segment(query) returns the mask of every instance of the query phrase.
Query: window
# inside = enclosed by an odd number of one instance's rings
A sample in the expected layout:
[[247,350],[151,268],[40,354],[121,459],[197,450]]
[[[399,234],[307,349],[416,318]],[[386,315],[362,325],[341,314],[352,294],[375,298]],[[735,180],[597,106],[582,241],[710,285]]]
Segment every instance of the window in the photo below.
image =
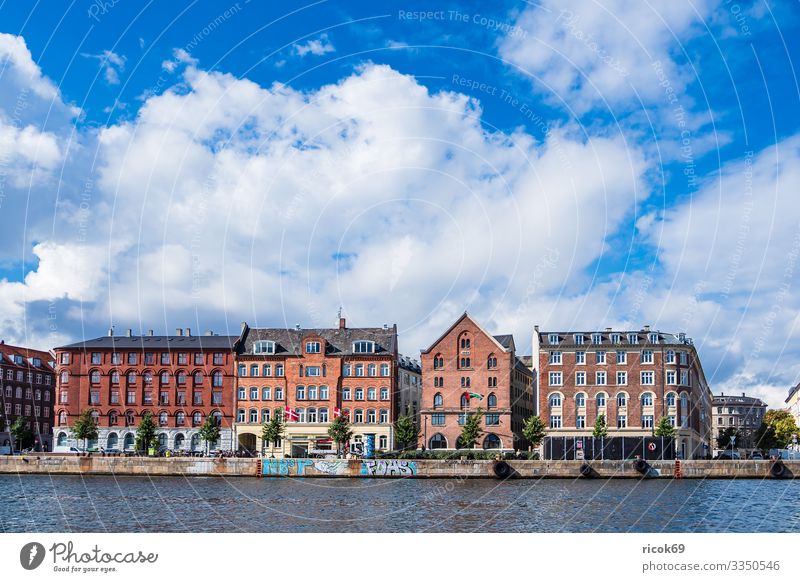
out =
[[616,381],[617,385],[627,385],[627,372],[625,371],[618,371],[616,374]]
[[434,369],[439,369],[443,368],[443,360],[442,356],[437,354],[434,358],[433,365],[434,363]]
[[271,355],[275,353],[275,343],[272,341],[259,340],[254,343],[254,354],[267,354]]
[[596,373],[596,385],[606,385],[607,383],[607,373],[604,371],[599,371],[597,372]]
[[368,366],[368,376],[373,377],[377,375],[377,368],[376,364],[372,363],[371,362]]
[[562,372],[554,372],[550,371],[549,374],[549,386],[562,386]]
[[443,398],[441,393],[436,393],[434,396],[433,403],[433,407],[435,408],[442,407],[443,405]]
[[596,359],[596,363],[599,364],[605,364],[606,362],[606,352],[604,351],[597,351],[596,353],[595,351]]
[[246,414],[244,409],[238,409],[237,412],[237,422],[241,423],[245,422],[245,416]]
[[258,400],[259,396],[259,389],[256,387],[251,387],[250,390],[250,400]]
[[222,372],[218,371],[214,371],[212,375],[212,386],[215,387],[222,387],[223,385],[223,376]]
[[213,355],[213,365],[223,365],[224,363],[224,355],[223,353],[215,352]]
[[262,375],[266,377],[267,376],[271,376],[272,374],[272,368],[271,364],[263,364],[262,369]]
[[445,415],[440,413],[431,414],[431,425],[436,426],[441,426],[445,425]]
[[60,376],[60,380],[62,384],[70,382],[69,381],[69,372],[65,370],[61,372]]
[[628,343],[633,344],[638,344],[638,334],[634,333],[629,333],[628,336]]
[[379,448],[382,449],[387,449],[388,447],[388,440],[386,436],[387,435],[381,435],[379,438]]
[[550,395],[548,402],[549,402],[549,406],[552,408],[557,407],[561,407],[562,403],[562,399],[560,394],[556,393]]
[[196,405],[202,405],[202,392],[198,391],[194,391],[193,394],[193,404]]
[[497,359],[494,355],[490,355],[487,359],[487,368],[492,369],[498,368],[497,367]]
[[93,384],[99,384],[100,382],[100,372],[96,370],[93,370],[90,374],[90,382]]
[[375,342],[371,341],[360,340],[353,342],[353,353],[375,353]]
[[[188,359],[188,354],[184,352],[182,353],[178,353],[178,365],[187,365]],[[195,354],[195,365],[202,365],[202,354]],[[198,356],[200,356],[200,360],[198,363]]]
[[169,384],[169,372],[165,371],[162,371],[160,375],[160,382],[161,386]]
[[133,390],[128,390],[126,396],[126,403],[129,404],[135,404],[136,402],[136,392]]
[[181,426],[185,425],[185,414],[186,413],[178,411],[176,415],[176,424],[177,426]]
[[137,376],[136,372],[132,371],[127,373],[127,384],[131,385],[135,385],[137,381]]
[[143,379],[144,383],[148,385],[152,385],[153,381],[153,377],[152,372],[147,371],[143,373]]
[[666,373],[666,383],[669,385],[676,385],[677,383],[677,375],[675,370],[668,370]]
[[575,354],[576,364],[581,365],[585,364],[586,362],[586,353],[583,351],[576,351]]
[[380,390],[380,400],[384,401],[389,400],[389,389],[383,386]]
[[364,400],[364,393],[363,388],[359,388],[361,387],[355,389],[355,400],[359,401]]
[[296,397],[295,395],[296,400],[304,400],[305,398],[305,387],[300,385],[299,385],[297,386],[296,387]]
[[576,394],[576,407],[579,408],[584,408],[586,404],[586,395],[583,393],[580,393]]
[[465,369],[467,368],[471,368],[471,358],[469,357],[461,357],[459,360],[459,368]]
[[102,363],[101,353],[99,352],[92,352],[91,355],[91,364],[97,365]]
[[688,370],[681,370],[681,384],[687,386],[691,385],[690,384],[689,378],[689,374]]
[[653,351],[651,350],[642,350],[641,355],[641,360],[640,360],[642,364],[652,364],[653,362]]
[[550,428],[553,429],[560,429],[562,426],[562,419],[561,415],[551,415],[550,418]]
[[328,386],[322,384],[319,388],[319,399],[322,400],[328,400],[329,398],[329,391]]
[[470,377],[462,376],[460,380],[462,389],[463,388],[470,387],[471,383],[471,381]]
[[485,426],[498,426],[500,423],[500,415],[496,413],[485,414]]
[[361,409],[355,409],[354,412],[354,423],[363,423],[364,416],[363,415],[363,410]]
[[[202,352],[195,352],[194,357],[194,365],[203,365],[204,361],[203,354]],[[180,356],[184,354],[179,354],[179,362],[180,360]]]
[[600,393],[596,395],[596,404],[598,408],[604,408],[606,405],[606,396],[604,393]]
[[586,384],[586,372],[576,372],[575,379],[575,384],[578,386],[585,386]]
[[390,367],[388,363],[382,363],[381,366],[381,376],[384,377],[388,377],[390,374]]
[[146,365],[153,365],[154,363],[154,354],[151,352],[146,352],[145,355],[144,361]]
[[643,415],[642,418],[642,428],[648,429],[652,429],[654,426],[654,419],[653,415]]
[[169,393],[166,391],[161,391],[159,400],[162,405],[168,405],[169,403]]
[[60,356],[60,363],[63,365],[68,365],[70,362],[70,354],[68,353],[61,353]]
[[461,395],[460,404],[462,409],[463,408],[468,408],[469,406],[470,398],[468,394],[465,393]]
[[643,394],[641,398],[642,402],[642,406],[644,407],[653,406],[653,394],[648,392]]
[[256,409],[250,409],[249,414],[249,422],[252,423],[258,423],[258,410]]
[[627,395],[624,393],[619,393],[616,398],[617,402],[617,406],[621,408],[626,407],[627,403]]
[[621,414],[617,416],[617,428],[626,428],[627,426],[627,416],[622,414]]
[[317,387],[313,385],[309,385],[307,388],[307,396],[309,400],[316,400],[317,398]]
[[654,378],[654,371],[642,371],[641,374],[641,385],[655,385]]
[[598,333],[594,333],[593,335],[592,333],[592,343],[596,345],[602,344],[602,334]]
[[309,341],[305,343],[306,353],[321,353],[321,342],[317,341]]
[[90,390],[90,404],[97,405],[100,403],[100,395],[99,391],[92,390],[91,392]]
[[362,364],[357,364],[355,365],[356,375],[358,377],[363,377],[364,375],[364,365]]
[[162,352],[160,356],[160,363],[163,365],[169,365],[170,363],[170,356],[169,352]]
[[560,351],[551,351],[549,355],[549,363],[551,364],[555,364],[557,365],[562,363],[562,352]]
[[137,353],[133,352],[129,352],[127,355],[127,363],[130,365],[136,365],[137,363],[138,358],[137,357]]
[[195,385],[202,385],[203,377],[203,376],[202,372],[198,371],[196,371],[193,375],[193,381]]
[[586,419],[585,415],[577,415],[576,418],[576,428],[581,429],[585,428],[586,426]]
[[487,402],[487,407],[490,408],[496,408],[497,406],[497,399],[496,394],[492,393],[488,395]]
[[368,424],[372,424],[376,423],[376,410],[374,409],[368,409],[367,412],[367,422]]
[[665,363],[670,364],[674,364],[675,362],[675,351],[670,349],[665,352]]
[[584,334],[575,334],[574,337],[574,341],[576,345],[580,345],[584,344],[585,338]]
[[342,399],[345,400],[351,400],[351,389],[349,388],[343,388],[342,393]]
[[617,364],[627,364],[627,354],[628,353],[623,350],[617,350],[616,353],[616,360]]
[[185,372],[181,371],[178,371],[176,375],[176,383],[180,385],[184,385],[186,382],[186,376]]
[[250,367],[250,376],[258,376],[259,374],[259,368],[258,364],[252,364]]
[[469,337],[463,336],[460,340],[460,348],[463,349],[470,349],[471,345],[471,340]]
[[680,364],[683,365],[687,365],[688,360],[687,353],[682,351],[679,354]]
[[320,372],[320,367],[318,366],[306,366],[305,369],[305,376],[310,377],[318,377],[321,375]]
[[549,344],[554,345],[558,344],[559,340],[559,338],[558,334],[549,334],[548,336],[548,340]]
[[284,396],[282,387],[276,387],[275,390],[275,400],[283,400]]
[[652,343],[658,343],[658,334],[656,333],[650,333],[648,337],[651,344]]

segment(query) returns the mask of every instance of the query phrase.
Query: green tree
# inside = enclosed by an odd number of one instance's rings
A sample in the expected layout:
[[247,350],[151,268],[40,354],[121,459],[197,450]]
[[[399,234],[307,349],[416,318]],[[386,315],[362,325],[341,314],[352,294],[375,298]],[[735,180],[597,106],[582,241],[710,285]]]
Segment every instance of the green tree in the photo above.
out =
[[264,422],[262,428],[262,442],[270,447],[271,457],[274,457],[274,447],[277,441],[282,438],[284,431],[284,426],[282,418],[280,414],[276,412],[268,422]]
[[29,446],[33,438],[33,434],[29,428],[26,419],[20,415],[11,426],[10,431],[14,438],[17,450],[20,450]]
[[98,431],[96,422],[90,410],[84,410],[75,421],[71,429],[72,436],[77,440],[84,440],[84,450],[87,446],[87,441],[91,439],[98,439]]
[[545,424],[539,416],[535,415],[529,417],[524,423],[522,430],[523,436],[529,441],[532,448],[538,447],[542,442],[546,435],[546,428]]
[[654,431],[654,437],[674,437],[676,433],[675,428],[670,421],[669,417],[665,416],[662,416],[659,421]]
[[327,432],[329,436],[337,445],[337,456],[341,456],[341,451],[342,445],[348,442],[352,436],[352,432],[349,419],[346,415],[342,414],[332,420]]
[[604,437],[608,436],[608,429],[606,421],[604,414],[600,414],[597,418],[594,426],[592,435],[596,438]]
[[150,411],[146,411],[143,416],[137,428],[135,438],[135,449],[138,451],[143,451],[147,452],[151,446],[155,446],[156,440],[156,433],[157,427],[152,414]]
[[5,416],[0,412],[0,432],[5,432],[7,425],[7,420]]
[[419,429],[415,424],[411,414],[410,406],[407,413],[399,417],[395,425],[395,440],[398,446],[402,450],[407,450],[417,445],[419,434]]
[[758,447],[762,449],[779,448],[785,448],[792,440],[792,435],[799,433],[794,418],[787,410],[768,410],[765,415],[761,425],[757,430],[754,436]]
[[460,435],[458,439],[458,444],[459,448],[473,448],[483,433],[481,422],[483,414],[482,410],[479,408],[473,413],[469,413],[465,421]]
[[729,427],[722,430],[716,440],[718,448],[723,449],[732,448],[736,442],[741,442],[741,435],[735,427]]
[[213,415],[208,415],[203,425],[198,432],[200,438],[204,441],[206,454],[208,453],[210,444],[218,441],[220,437],[221,432],[219,424]]

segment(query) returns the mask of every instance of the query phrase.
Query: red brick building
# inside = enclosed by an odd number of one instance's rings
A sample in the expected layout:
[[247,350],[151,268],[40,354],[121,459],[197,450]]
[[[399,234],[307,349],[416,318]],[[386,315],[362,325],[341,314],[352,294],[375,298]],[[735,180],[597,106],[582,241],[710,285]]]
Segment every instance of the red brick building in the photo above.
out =
[[57,386],[53,434],[55,451],[68,450],[70,446],[84,446],[72,438],[70,427],[82,411],[89,409],[97,420],[99,431],[97,442],[90,442],[87,446],[123,450],[133,450],[135,431],[145,411],[150,411],[159,427],[158,436],[160,446],[178,450],[202,450],[204,445],[197,432],[210,414],[219,420],[221,428],[221,439],[215,446],[225,450],[231,449],[234,404],[235,356],[233,349],[237,337],[212,335],[194,336],[188,328],[184,331],[179,329],[174,336],[154,336],[151,330],[146,336],[134,336],[129,329],[125,337],[114,336],[111,330],[107,336],[56,348],[55,353]]
[[662,416],[667,416],[676,428],[678,453],[684,458],[703,457],[710,450],[705,447],[710,443],[712,397],[695,347],[685,334],[673,334],[650,330],[649,326],[634,331],[615,331],[609,328],[602,331],[541,331],[536,325],[533,340],[533,359],[538,362],[540,415],[549,427],[549,436],[591,436],[598,415],[605,415],[609,436],[651,436]]
[[421,430],[420,445],[430,449],[452,449],[461,448],[458,441],[466,416],[480,408],[483,412],[483,432],[478,446],[485,449],[524,450],[528,445],[521,433],[524,421],[533,414],[536,406],[532,372],[522,359],[517,356],[513,335],[490,335],[465,312],[450,328],[426,350],[421,353],[422,367]]
[[0,340],[0,394],[2,398],[2,416],[4,424],[0,431],[0,445],[9,447],[17,444],[10,432],[10,428],[19,417],[24,417],[33,436],[33,445],[36,450],[52,451],[52,439],[50,431],[53,423],[53,413],[55,378],[52,364],[53,356],[48,352],[10,345]]
[[[390,450],[393,446],[393,424],[397,413],[396,399],[398,368],[397,325],[375,328],[348,328],[344,318],[340,318],[338,328],[291,329],[273,328],[251,328],[245,323],[238,342],[236,390],[237,394],[235,431],[238,448],[253,451],[265,451],[278,457],[288,455],[299,457],[330,452],[336,448],[326,433],[336,414],[345,414],[351,419],[354,443],[364,442],[369,435],[374,437],[376,450]],[[262,425],[276,414],[282,414],[285,422],[285,437],[278,443],[266,444],[261,442]]]

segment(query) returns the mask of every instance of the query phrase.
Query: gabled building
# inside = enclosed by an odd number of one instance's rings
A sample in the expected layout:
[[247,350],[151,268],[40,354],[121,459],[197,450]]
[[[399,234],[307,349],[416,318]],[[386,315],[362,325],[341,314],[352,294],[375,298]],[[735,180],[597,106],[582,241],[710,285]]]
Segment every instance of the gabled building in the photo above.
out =
[[12,446],[19,447],[10,432],[10,428],[20,417],[24,419],[33,437],[31,445],[37,450],[52,451],[51,429],[53,422],[53,406],[55,399],[55,379],[53,367],[53,357],[49,352],[7,344],[0,340],[0,396],[2,400],[2,417],[4,426],[0,426],[0,446],[7,447],[9,452]]
[[719,449],[717,440],[726,429],[735,429],[738,436],[735,442],[735,448],[743,452],[756,450],[760,448],[754,437],[756,432],[761,425],[767,409],[766,403],[756,397],[749,397],[743,392],[740,396],[725,394],[714,395],[712,410],[713,438],[712,449]]
[[491,335],[465,312],[428,348],[421,353],[422,379],[421,429],[419,446],[431,449],[462,449],[459,438],[467,416],[481,409],[483,430],[478,447],[483,449],[512,450],[525,450],[528,445],[521,433],[525,420],[536,412],[536,392],[534,388],[534,376],[528,365],[517,355],[513,335]]
[[112,330],[105,336],[55,348],[57,386],[56,421],[53,430],[55,451],[68,451],[70,447],[84,446],[72,437],[71,427],[83,410],[90,410],[99,428],[98,440],[87,443],[87,447],[133,451],[136,429],[144,414],[149,411],[159,427],[157,435],[159,447],[175,450],[205,451],[206,445],[199,436],[199,430],[210,415],[221,428],[220,441],[210,444],[210,449],[231,450],[234,403],[235,360],[234,347],[237,336],[222,336],[207,332],[203,336],[192,335],[191,330],[177,329],[175,336],[155,336],[151,330],[145,335],[134,335],[130,329],[125,336],[115,336]]
[[711,453],[712,440],[711,423],[712,394],[706,380],[700,360],[692,341],[683,334],[673,334],[652,330],[647,326],[640,330],[541,331],[537,325],[533,336],[533,359],[538,362],[540,415],[549,428],[549,436],[591,436],[595,422],[601,414],[605,417],[609,436],[652,436],[655,427],[664,415],[677,430],[677,453],[684,459],[705,457]]
[[[336,448],[328,436],[328,428],[336,415],[343,414],[349,417],[354,435],[350,448],[356,449],[369,438],[373,438],[376,450],[391,450],[393,446],[393,424],[397,414],[398,347],[396,325],[373,328],[348,328],[344,318],[340,318],[338,327],[309,329],[251,328],[244,322],[237,350],[236,408],[236,441],[239,449],[277,456],[302,457],[334,453]],[[275,443],[262,443],[262,425],[277,414],[281,414],[285,422],[284,438]]]

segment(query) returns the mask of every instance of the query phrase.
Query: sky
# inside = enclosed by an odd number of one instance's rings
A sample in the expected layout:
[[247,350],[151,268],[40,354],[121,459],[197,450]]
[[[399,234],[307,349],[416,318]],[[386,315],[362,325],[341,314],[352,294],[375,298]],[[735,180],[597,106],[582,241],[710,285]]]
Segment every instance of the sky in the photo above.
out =
[[794,2],[711,0],[557,0],[491,2],[266,2],[74,1],[57,8],[50,2],[1,2],[0,11],[0,338],[43,349],[124,329],[170,334],[178,327],[236,335],[243,320],[254,326],[332,327],[340,310],[354,328],[398,324],[401,352],[415,357],[466,310],[492,333],[513,333],[520,353],[529,353],[533,328],[589,331],[607,327],[685,332],[695,342],[714,393],[748,392],[777,407],[800,378],[798,259],[800,252],[800,87],[794,65],[800,55],[800,7]]

